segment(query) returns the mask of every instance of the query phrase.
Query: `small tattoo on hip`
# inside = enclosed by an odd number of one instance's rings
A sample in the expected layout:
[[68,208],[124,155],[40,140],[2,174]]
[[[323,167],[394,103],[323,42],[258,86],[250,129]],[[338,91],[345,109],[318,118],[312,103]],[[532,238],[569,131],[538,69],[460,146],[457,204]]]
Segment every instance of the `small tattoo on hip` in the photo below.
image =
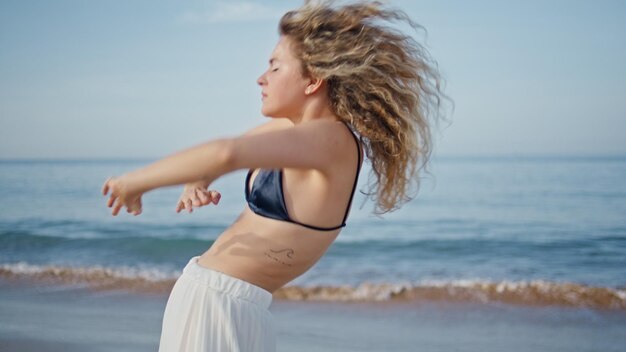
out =
[[278,250],[274,250],[270,249],[270,250],[273,254],[271,254],[267,252],[267,251],[263,253],[269,258],[284,265],[291,266],[293,265],[291,264],[286,262],[275,255],[274,254],[278,254],[278,255],[282,256],[283,254],[290,259],[293,259],[293,256],[295,251],[291,248],[287,248],[287,249]]

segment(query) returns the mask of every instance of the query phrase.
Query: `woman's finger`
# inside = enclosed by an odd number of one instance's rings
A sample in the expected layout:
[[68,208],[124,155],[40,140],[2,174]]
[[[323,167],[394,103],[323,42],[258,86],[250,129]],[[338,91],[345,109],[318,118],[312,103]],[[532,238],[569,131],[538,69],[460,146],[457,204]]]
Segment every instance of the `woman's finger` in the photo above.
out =
[[186,203],[189,214],[190,213],[193,211],[193,207],[191,199],[188,199]]
[[110,179],[107,179],[103,185],[102,188],[102,194],[105,195],[107,194],[109,188],[108,183]]
[[113,213],[111,213],[115,216],[118,215],[119,212],[122,206],[122,204],[123,203],[119,202],[114,206],[113,211]]
[[196,194],[200,200],[202,204],[203,205],[207,205],[210,201],[210,200],[206,193],[203,191],[199,189],[197,189],[196,192]]
[[141,204],[140,201],[137,205],[128,208],[128,212],[131,213],[136,216],[140,214],[141,214]]
[[177,213],[181,212],[179,211],[184,208],[184,204],[180,199],[177,204],[175,212],[176,211]]
[[197,207],[201,206],[202,205],[200,199],[198,198],[197,193],[195,190],[191,196],[190,195],[190,200],[191,200],[193,205]]
[[111,195],[111,196],[107,203],[108,207],[112,207],[114,203],[117,198],[116,196]]
[[214,204],[217,205],[221,197],[221,194],[219,192],[215,191],[211,191],[211,197]]

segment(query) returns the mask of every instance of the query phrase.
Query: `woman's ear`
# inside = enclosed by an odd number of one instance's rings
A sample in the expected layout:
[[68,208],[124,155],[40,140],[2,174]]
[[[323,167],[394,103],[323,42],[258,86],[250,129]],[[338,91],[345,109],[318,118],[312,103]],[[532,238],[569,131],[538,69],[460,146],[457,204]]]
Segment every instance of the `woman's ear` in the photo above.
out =
[[315,78],[316,79],[310,79],[310,83],[307,86],[305,90],[305,94],[308,95],[310,95],[314,93],[319,90],[323,83],[323,81],[324,80]]

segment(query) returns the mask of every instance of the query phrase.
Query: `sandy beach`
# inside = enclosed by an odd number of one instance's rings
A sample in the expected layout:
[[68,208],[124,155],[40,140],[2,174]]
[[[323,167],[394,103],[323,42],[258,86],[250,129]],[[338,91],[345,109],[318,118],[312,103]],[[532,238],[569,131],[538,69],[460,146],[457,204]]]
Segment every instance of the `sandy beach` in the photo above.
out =
[[[413,303],[304,302],[275,299],[270,308],[278,323],[278,351],[498,351],[621,351],[626,342],[626,313],[622,310],[595,310],[583,308],[543,307],[524,307],[502,304],[411,302]],[[157,351],[162,319],[167,294],[142,294],[111,290],[98,292],[70,285],[45,285],[19,281],[0,280],[0,350],[4,352],[57,351]]]

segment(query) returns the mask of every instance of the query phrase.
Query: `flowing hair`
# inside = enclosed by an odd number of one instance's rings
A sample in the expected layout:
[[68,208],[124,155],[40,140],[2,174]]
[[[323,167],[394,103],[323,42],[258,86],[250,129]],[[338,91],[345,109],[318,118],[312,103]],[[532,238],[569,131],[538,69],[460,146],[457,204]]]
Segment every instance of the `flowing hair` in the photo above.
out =
[[[391,21],[403,20],[416,30],[424,27],[415,23],[401,10],[385,8],[380,1],[368,1],[334,7],[333,1],[305,1],[303,6],[284,14],[279,23],[279,34],[291,38],[293,54],[302,62],[301,70],[304,77],[315,77],[327,81],[328,96],[333,112],[356,131],[365,148],[366,154],[371,163],[376,182],[371,182],[372,172],[368,178],[368,192],[362,194],[375,197],[375,214],[379,215],[396,210],[416,196],[420,185],[419,170],[428,173],[427,166],[432,151],[431,122],[437,120],[442,98],[451,99],[441,91],[442,79],[437,69],[437,64],[422,45],[400,31],[376,22],[382,20]],[[415,193],[410,195],[409,188],[414,181],[416,188]],[[431,116],[433,106],[436,114]]]

